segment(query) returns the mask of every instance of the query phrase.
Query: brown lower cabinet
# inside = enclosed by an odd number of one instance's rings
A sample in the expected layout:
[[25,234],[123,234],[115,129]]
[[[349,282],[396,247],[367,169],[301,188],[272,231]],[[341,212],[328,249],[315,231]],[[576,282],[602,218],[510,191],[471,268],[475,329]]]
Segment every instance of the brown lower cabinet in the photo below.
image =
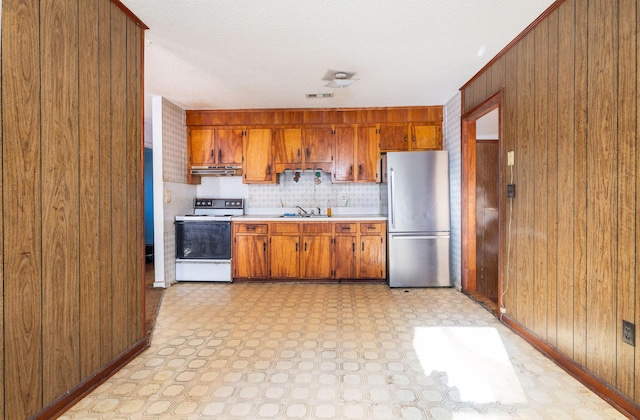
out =
[[309,222],[288,221],[284,222],[249,222],[233,221],[234,238],[233,259],[233,279],[257,279],[325,281],[330,280],[376,279],[383,280],[386,276],[386,221],[366,222],[331,222],[327,221]]
[[382,222],[342,222],[334,224],[335,233],[334,244],[335,248],[334,269],[334,278],[339,279],[384,279],[386,275],[386,224]]

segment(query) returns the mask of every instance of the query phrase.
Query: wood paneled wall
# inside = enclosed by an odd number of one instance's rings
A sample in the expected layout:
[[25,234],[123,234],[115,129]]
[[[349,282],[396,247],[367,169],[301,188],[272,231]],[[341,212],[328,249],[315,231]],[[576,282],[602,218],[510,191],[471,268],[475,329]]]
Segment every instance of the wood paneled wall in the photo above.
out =
[[0,419],[22,419],[37,415],[107,367],[119,356],[144,340],[143,285],[142,160],[142,75],[143,25],[118,3],[107,0],[4,0],[2,4],[1,135],[2,147],[1,218],[0,229],[2,260],[0,308],[2,312],[0,358]]
[[[511,253],[504,245],[502,259],[503,281],[509,283],[504,302],[508,316],[605,383],[640,405],[640,350],[622,342],[622,319],[640,325],[640,271],[636,268],[640,258],[640,167],[637,140],[640,117],[638,78],[640,7],[635,0],[566,0],[555,3],[540,21],[463,87],[463,115],[503,88],[501,168],[506,168],[506,151],[515,150],[514,182],[517,186],[517,196],[513,202],[513,221],[511,231],[507,230],[508,210],[506,194],[501,194],[503,244],[511,243]],[[510,176],[503,174],[503,193]]]

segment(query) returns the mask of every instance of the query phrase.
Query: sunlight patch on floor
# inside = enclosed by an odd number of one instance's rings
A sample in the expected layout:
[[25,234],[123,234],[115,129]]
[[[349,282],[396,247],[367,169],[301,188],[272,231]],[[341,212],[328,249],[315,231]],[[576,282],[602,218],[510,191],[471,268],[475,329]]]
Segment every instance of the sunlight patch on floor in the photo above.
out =
[[496,329],[491,327],[416,327],[413,341],[413,345],[425,374],[430,377],[434,372],[442,376],[449,387],[458,391],[461,401],[480,403],[498,402],[502,404],[527,403],[527,401],[501,339]]

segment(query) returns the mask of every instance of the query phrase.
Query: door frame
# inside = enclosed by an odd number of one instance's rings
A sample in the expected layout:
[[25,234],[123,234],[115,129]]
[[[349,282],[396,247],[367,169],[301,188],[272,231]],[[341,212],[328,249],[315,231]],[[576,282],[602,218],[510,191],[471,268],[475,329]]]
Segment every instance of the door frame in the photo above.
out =
[[[502,158],[503,154],[503,130],[502,126],[503,116],[503,93],[501,89],[481,103],[462,115],[461,120],[462,176],[461,182],[462,208],[461,232],[462,242],[462,275],[461,284],[463,293],[476,294],[477,265],[476,254],[477,249],[476,238],[476,172],[477,168],[476,155],[476,121],[493,110],[498,109],[498,151],[499,155],[498,180],[500,190],[503,184]],[[499,225],[498,278],[498,307],[502,307],[503,275],[502,263],[503,249],[503,195],[499,193],[498,202]]]

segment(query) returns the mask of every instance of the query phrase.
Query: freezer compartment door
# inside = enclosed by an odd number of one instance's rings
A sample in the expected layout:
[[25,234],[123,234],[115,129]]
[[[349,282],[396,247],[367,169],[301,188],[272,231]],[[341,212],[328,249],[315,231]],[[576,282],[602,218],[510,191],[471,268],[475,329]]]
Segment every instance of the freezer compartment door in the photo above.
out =
[[389,233],[388,242],[388,281],[390,287],[451,287],[450,268],[450,235],[443,234]]
[[393,152],[387,154],[387,184],[389,224],[389,232],[450,232],[450,221],[448,159],[448,153],[444,151],[429,151],[427,152]]

